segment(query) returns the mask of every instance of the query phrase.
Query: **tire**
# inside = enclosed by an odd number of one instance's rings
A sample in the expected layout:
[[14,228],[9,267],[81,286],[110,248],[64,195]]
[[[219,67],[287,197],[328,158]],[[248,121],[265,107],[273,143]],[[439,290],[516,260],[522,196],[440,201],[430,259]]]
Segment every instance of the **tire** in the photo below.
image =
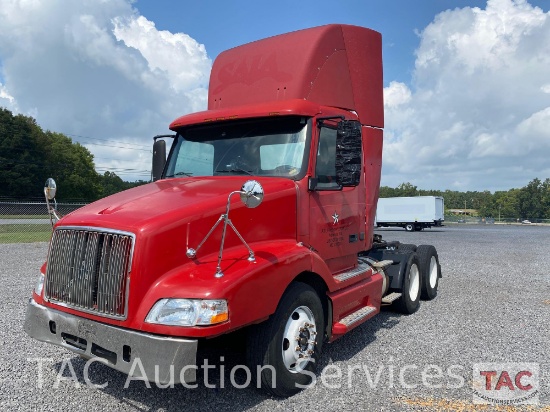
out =
[[401,290],[402,296],[395,303],[396,309],[403,314],[411,314],[417,311],[420,305],[421,283],[420,267],[418,258],[416,253],[411,253],[409,257],[403,278],[403,282]]
[[405,225],[405,230],[408,232],[414,232],[415,230],[415,225],[411,223],[409,223]]
[[417,248],[417,246],[413,244],[408,244],[400,243],[398,247],[398,252],[404,254],[411,252],[415,252]]
[[420,266],[422,288],[421,289],[421,298],[425,300],[433,300],[437,295],[438,283],[441,276],[441,268],[439,262],[438,255],[435,247],[431,245],[421,245],[416,248]]
[[[280,397],[287,397],[295,394],[311,383],[315,372],[322,348],[325,328],[325,318],[322,303],[316,291],[308,285],[297,282],[291,284],[281,299],[274,315],[264,322],[250,329],[248,336],[247,362],[252,374],[253,379],[251,383],[258,386],[267,393]],[[305,356],[305,360],[297,362],[301,356]]]

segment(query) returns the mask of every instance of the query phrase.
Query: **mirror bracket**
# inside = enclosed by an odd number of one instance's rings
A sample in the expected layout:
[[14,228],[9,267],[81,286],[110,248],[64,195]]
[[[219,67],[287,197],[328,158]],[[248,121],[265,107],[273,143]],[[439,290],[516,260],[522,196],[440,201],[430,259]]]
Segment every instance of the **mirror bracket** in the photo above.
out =
[[[231,227],[237,236],[247,249],[249,253],[248,262],[255,262],[255,255],[253,251],[233,224],[229,217],[230,203],[232,195],[239,194],[242,201],[247,208],[254,208],[260,205],[263,200],[264,194],[263,188],[259,182],[254,180],[249,180],[244,183],[240,190],[231,192],[228,196],[225,213],[220,215],[217,221],[197,247],[196,249],[187,247],[186,256],[191,259],[195,259],[199,250],[207,240],[219,224],[223,222],[223,226],[215,277],[220,278],[224,276],[221,266],[223,255],[223,249],[227,230],[227,226]],[[188,223],[188,235],[190,230]]]

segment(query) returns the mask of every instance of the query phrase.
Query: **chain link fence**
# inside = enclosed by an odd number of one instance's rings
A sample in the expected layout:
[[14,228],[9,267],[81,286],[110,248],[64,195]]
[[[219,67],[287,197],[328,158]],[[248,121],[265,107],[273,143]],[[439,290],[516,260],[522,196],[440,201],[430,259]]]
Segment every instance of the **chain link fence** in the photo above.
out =
[[[26,243],[46,241],[50,240],[52,229],[45,201],[36,200],[18,201],[0,200],[0,243]],[[515,218],[488,218],[471,216],[449,215],[445,215],[445,224],[516,224],[520,225],[533,224],[550,225],[550,219],[536,219],[522,220]],[[87,204],[79,202],[69,202],[57,203],[57,210],[63,215],[71,212]]]
[[[52,233],[52,228],[45,201],[8,201],[0,200],[0,243],[29,243],[34,242],[49,241]],[[88,203],[67,202],[57,204],[57,210],[63,215],[71,212],[87,204]]]

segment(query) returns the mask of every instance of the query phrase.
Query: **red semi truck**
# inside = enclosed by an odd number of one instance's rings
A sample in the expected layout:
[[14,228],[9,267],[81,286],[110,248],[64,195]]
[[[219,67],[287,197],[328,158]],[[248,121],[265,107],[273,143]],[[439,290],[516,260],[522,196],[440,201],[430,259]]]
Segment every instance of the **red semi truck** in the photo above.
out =
[[[246,334],[246,356],[254,384],[277,396],[290,396],[311,382],[323,345],[336,339],[378,314],[384,304],[410,315],[418,309],[420,298],[434,299],[441,271],[435,247],[389,243],[373,232],[381,172],[383,129],[383,88],[381,34],[369,29],[346,25],[328,25],[267,38],[225,51],[216,59],[211,72],[207,111],[180,116],[170,124],[173,142],[166,158],[164,139],[155,138],[153,160],[153,182],[104,198],[65,216],[55,224],[48,255],[27,308],[25,331],[35,339],[62,346],[87,358],[97,357],[116,370],[161,383],[191,383],[197,381],[196,349],[208,339],[244,330]],[[45,191],[49,199],[53,197],[51,181]]]

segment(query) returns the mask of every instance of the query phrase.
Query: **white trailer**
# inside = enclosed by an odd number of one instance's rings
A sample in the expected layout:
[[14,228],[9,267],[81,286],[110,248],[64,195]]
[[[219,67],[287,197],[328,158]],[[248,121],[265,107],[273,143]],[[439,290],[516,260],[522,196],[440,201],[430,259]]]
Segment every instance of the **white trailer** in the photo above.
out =
[[444,201],[443,197],[437,196],[418,196],[416,197],[404,197],[380,198],[378,202],[375,225],[377,227],[389,227],[393,226],[405,228],[409,232],[422,230],[434,226],[442,226],[444,221]]

